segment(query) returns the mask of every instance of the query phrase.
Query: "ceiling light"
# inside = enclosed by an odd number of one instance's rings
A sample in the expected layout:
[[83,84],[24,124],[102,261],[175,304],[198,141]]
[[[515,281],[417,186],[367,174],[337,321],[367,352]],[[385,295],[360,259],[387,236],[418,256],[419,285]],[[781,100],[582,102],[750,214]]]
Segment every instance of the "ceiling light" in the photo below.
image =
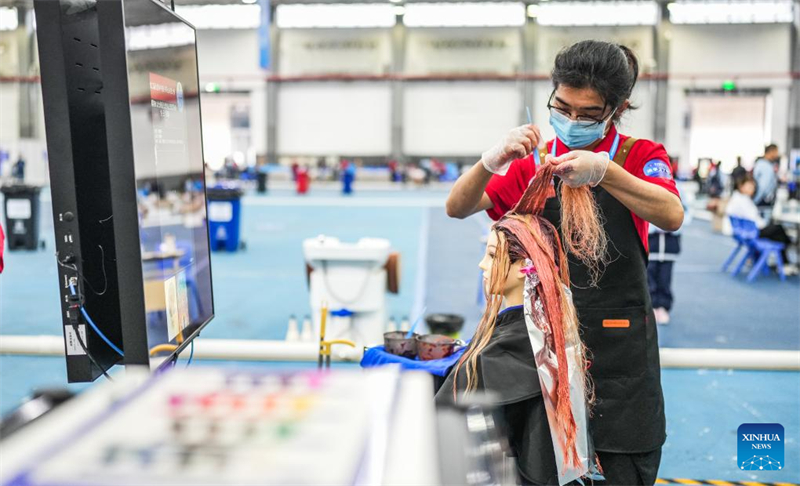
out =
[[792,0],[766,0],[738,1],[721,0],[699,1],[679,1],[667,5],[670,15],[670,22],[677,24],[740,24],[773,23],[792,23],[794,16],[793,9],[798,7],[794,6]]
[[390,27],[394,26],[396,22],[394,10],[395,6],[390,4],[279,4],[276,10],[276,23],[279,28],[367,28]]
[[198,29],[253,29],[259,27],[261,21],[260,6],[255,4],[246,5],[238,4],[230,4],[222,5],[206,4],[204,5],[184,5],[176,7],[176,12],[192,24]]
[[501,26],[522,26],[525,22],[525,4],[520,2],[487,2],[483,3],[471,2],[463,3],[411,3],[406,5],[406,12],[404,18],[404,24],[409,27],[478,27]]
[[17,29],[18,25],[18,10],[14,7],[0,7],[0,31],[9,31]]
[[595,1],[583,2],[567,1],[565,2],[549,2],[545,4],[529,6],[528,15],[531,16],[530,7],[537,7],[534,11],[537,21],[540,25],[553,26],[605,26],[628,25],[654,25],[658,22],[659,16],[658,4],[654,1]]

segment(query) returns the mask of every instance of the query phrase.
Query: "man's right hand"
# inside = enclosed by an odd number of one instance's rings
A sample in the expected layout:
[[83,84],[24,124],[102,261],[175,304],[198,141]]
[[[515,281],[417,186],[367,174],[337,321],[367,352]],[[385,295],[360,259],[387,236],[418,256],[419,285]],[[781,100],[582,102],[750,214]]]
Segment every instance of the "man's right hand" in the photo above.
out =
[[494,146],[482,154],[481,162],[487,171],[498,175],[503,176],[507,173],[512,161],[526,157],[535,149],[543,145],[544,141],[538,126],[532,124],[528,124],[513,129],[506,135]]

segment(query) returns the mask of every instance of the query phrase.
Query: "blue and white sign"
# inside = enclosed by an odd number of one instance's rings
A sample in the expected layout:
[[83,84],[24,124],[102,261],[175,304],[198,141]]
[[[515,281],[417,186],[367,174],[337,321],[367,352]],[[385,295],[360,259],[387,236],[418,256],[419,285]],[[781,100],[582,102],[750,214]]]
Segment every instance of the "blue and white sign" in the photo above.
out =
[[737,435],[738,468],[742,470],[767,471],[776,471],[784,468],[784,428],[781,424],[770,423],[768,424],[743,424],[738,428]]

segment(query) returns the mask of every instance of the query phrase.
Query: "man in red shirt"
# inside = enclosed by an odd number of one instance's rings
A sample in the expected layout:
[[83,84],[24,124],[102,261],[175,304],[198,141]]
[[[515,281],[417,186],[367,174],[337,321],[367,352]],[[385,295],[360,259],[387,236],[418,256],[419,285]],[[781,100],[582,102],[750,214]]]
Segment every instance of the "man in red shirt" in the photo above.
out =
[[[588,267],[572,255],[569,259],[573,298],[582,327],[582,339],[592,356],[590,371],[597,398],[589,426],[607,484],[629,485],[652,484],[656,481],[666,429],[655,318],[647,284],[648,226],[651,222],[667,232],[677,230],[683,222],[683,210],[664,146],[648,140],[637,140],[617,132],[615,125],[630,106],[629,97],[638,76],[638,63],[632,51],[624,46],[598,41],[582,41],[559,52],[552,74],[554,89],[549,102],[550,122],[558,137],[546,144],[537,125],[530,124],[513,129],[499,143],[482,154],[481,160],[456,182],[445,206],[450,217],[463,218],[484,210],[495,220],[514,207],[528,186],[539,164],[553,163],[558,195],[563,184],[573,187],[589,186],[602,216],[603,228],[609,241],[608,261],[594,286]],[[546,202],[543,216],[560,229],[560,198],[555,196]]]
[[[644,139],[637,139],[630,149],[622,169],[629,174],[639,179],[663,188],[678,197],[678,191],[671,171],[669,158],[663,145]],[[485,193],[493,205],[485,211],[492,219],[497,220],[514,206],[526,189],[536,170],[535,156],[531,154],[525,158],[515,161],[510,165],[508,172],[504,177],[492,177],[485,189]],[[605,136],[593,149],[592,153],[609,152],[615,139],[619,134],[619,147],[623,146],[629,136],[617,133],[616,127],[611,124]],[[649,222],[631,209],[631,215],[638,234],[646,251],[648,250],[648,236]],[[580,160],[580,151],[569,153],[569,148],[557,138],[546,143],[548,154],[552,151],[552,144],[557,143],[556,154],[562,154],[561,161]],[[663,171],[669,170],[669,175]]]

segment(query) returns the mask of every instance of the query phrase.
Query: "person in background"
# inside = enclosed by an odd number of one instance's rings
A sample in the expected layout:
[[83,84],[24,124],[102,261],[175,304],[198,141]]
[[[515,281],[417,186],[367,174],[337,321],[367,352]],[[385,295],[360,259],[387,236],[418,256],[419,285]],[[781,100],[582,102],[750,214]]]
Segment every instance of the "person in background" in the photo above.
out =
[[673,265],[681,251],[681,237],[679,232],[665,232],[654,225],[650,225],[649,234],[650,257],[647,270],[650,295],[657,324],[662,325],[669,324],[671,311],[674,299],[671,286],[672,282]]
[[784,247],[781,253],[784,263],[784,273],[789,276],[798,274],[798,266],[789,262],[786,249],[791,242],[785,230],[781,225],[769,223],[762,217],[757,206],[752,198],[756,190],[756,184],[752,175],[747,174],[736,182],[736,189],[731,197],[726,209],[726,215],[754,221],[759,230],[759,237],[782,243]]
[[709,169],[706,180],[707,193],[709,198],[706,207],[712,214],[712,230],[715,232],[723,232],[725,216],[725,206],[726,202],[723,198],[724,186],[721,169],[719,161],[715,163],[710,161]]
[[327,176],[328,166],[326,159],[323,157],[319,157],[316,165],[317,171],[317,175],[316,179],[321,181],[326,180]]
[[266,160],[262,160],[264,161],[257,162],[256,169],[257,187],[257,191],[259,194],[263,194],[267,193],[267,187],[269,175],[269,168]]
[[18,183],[22,183],[25,178],[25,173],[26,163],[23,157],[21,155],[17,161],[12,167],[12,178],[15,179]]
[[343,194],[348,195],[353,194],[353,184],[355,180],[356,176],[356,164],[353,162],[346,162],[346,165],[343,166],[342,173],[342,190]]
[[749,172],[742,166],[742,157],[737,155],[737,162],[734,168],[731,173],[731,192],[734,192],[735,190],[736,181],[741,178]]
[[710,199],[719,199],[722,195],[724,184],[723,184],[721,168],[720,167],[721,163],[718,161],[717,163],[711,162],[707,178],[708,194]]
[[3,256],[4,248],[4,240],[5,238],[3,230],[2,225],[0,225],[0,273],[2,273],[4,266]]
[[308,165],[298,166],[295,177],[296,185],[296,190],[297,194],[307,194],[310,187],[310,168]]
[[[649,244],[650,250],[648,268],[648,284],[652,303],[657,324],[663,325],[670,324],[670,313],[674,300],[671,284],[674,264],[681,252],[681,230],[670,232],[664,231],[651,223],[649,230]],[[683,226],[690,224],[692,219],[692,195],[684,192],[679,186],[679,192],[685,215]],[[677,175],[677,164],[671,157],[673,178]]]
[[388,163],[388,167],[390,174],[390,182],[398,182],[399,177],[398,168],[398,162],[394,159],[390,159]]
[[776,164],[780,160],[780,156],[777,145],[771,144],[765,148],[765,154],[755,162],[753,173],[756,186],[755,194],[753,198],[754,203],[760,210],[769,209],[774,205],[778,184],[778,180],[776,172]]

